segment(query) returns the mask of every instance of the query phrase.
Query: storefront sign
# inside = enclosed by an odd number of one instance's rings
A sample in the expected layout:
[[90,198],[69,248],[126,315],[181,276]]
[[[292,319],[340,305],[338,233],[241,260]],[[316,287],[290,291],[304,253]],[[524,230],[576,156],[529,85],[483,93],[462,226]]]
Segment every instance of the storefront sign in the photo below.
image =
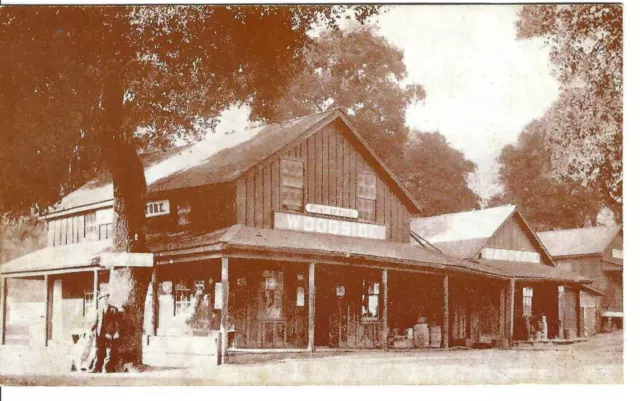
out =
[[154,264],[154,260],[153,253],[140,253],[118,252],[107,252],[100,255],[100,265],[107,267],[119,267],[123,266],[134,267],[152,267]]
[[151,217],[170,214],[170,207],[169,200],[163,200],[159,201],[148,202],[146,206],[146,217]]
[[330,219],[319,217],[295,214],[276,212],[274,216],[274,228],[280,229],[318,233],[352,237],[375,239],[382,240],[386,239],[386,226],[360,222]]
[[519,262],[540,263],[540,254],[535,252],[501,249],[483,248],[481,254],[481,259],[498,260],[503,260],[508,261]]
[[307,204],[305,208],[306,212],[310,213],[327,215],[332,216],[349,218],[358,219],[358,210],[338,207],[326,205],[314,204]]

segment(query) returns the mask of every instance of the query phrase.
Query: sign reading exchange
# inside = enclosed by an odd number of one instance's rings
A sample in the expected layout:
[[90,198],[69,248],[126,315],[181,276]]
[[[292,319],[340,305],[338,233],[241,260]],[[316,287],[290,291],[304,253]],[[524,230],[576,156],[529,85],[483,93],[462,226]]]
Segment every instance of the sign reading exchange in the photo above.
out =
[[274,219],[274,228],[280,229],[319,233],[351,237],[365,238],[382,240],[386,239],[386,226],[382,225],[351,221],[329,219],[320,217],[286,213],[279,212],[275,212]]

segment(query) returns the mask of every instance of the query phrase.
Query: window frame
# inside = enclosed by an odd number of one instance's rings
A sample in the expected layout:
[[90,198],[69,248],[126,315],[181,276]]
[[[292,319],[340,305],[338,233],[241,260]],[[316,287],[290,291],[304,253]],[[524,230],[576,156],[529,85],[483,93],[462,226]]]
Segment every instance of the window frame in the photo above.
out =
[[[304,160],[302,158],[290,157],[283,157],[280,162],[280,190],[281,194],[280,199],[280,209],[287,211],[304,212],[305,198],[304,188],[305,184],[305,174],[306,172]],[[291,172],[286,171],[286,165],[295,163],[299,165],[295,168],[301,172],[300,177],[292,176]],[[287,196],[288,194],[299,196],[300,200],[299,204],[293,204],[293,196]],[[294,182],[299,178],[299,183]]]
[[[359,218],[365,221],[374,222],[376,221],[377,185],[377,178],[374,172],[369,169],[363,169],[357,172],[356,189],[356,207],[359,213]],[[367,183],[368,179],[372,182]],[[367,205],[366,208],[363,206]]]

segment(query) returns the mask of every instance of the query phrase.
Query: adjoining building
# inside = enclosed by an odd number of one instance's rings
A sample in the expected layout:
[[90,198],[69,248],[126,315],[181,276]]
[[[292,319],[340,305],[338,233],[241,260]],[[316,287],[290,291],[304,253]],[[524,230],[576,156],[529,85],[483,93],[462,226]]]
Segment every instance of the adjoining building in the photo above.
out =
[[[145,360],[150,363],[193,364],[215,357],[220,333],[222,356],[230,352],[311,351],[318,349],[389,348],[397,337],[417,346],[449,347],[451,339],[460,339],[460,330],[477,333],[476,325],[496,338],[511,339],[513,331],[516,283],[546,286],[565,284],[572,289],[581,283],[573,274],[556,269],[546,253],[536,247],[540,259],[550,267],[526,270],[524,279],[508,266],[495,266],[482,260],[465,260],[447,254],[422,241],[412,243],[411,219],[420,215],[421,206],[377,156],[340,108],[281,123],[247,129],[180,148],[142,155],[148,187],[145,231],[152,258],[137,258],[136,254],[113,254],[111,247],[111,227],[113,223],[113,189],[109,176],[103,174],[61,200],[56,209],[44,216],[48,223],[48,247],[2,265],[2,343],[70,344],[70,337],[85,326],[96,306],[96,297],[108,284],[109,270],[133,262],[154,270],[147,301],[145,329]],[[455,311],[451,322],[451,308],[471,304],[488,310],[468,316]],[[555,306],[535,302],[534,307],[551,309]],[[21,290],[27,281],[30,290],[27,298]],[[477,322],[470,329],[460,319]],[[421,336],[412,340],[413,329]]]
[[451,314],[453,343],[486,342],[500,332],[485,316],[502,315],[513,322],[510,337],[515,340],[558,339],[570,339],[580,335],[579,327],[580,289],[590,280],[558,268],[546,248],[513,204],[498,207],[413,219],[410,228],[419,236],[446,254],[464,260],[497,268],[511,275],[510,289],[511,305],[506,304],[506,294],[500,293],[500,303],[491,303],[486,297],[490,295],[486,288],[470,286],[470,281],[457,283],[461,291],[470,291],[475,294],[472,298],[452,297]]
[[582,316],[584,323],[582,328],[584,335],[590,335],[602,331],[609,331],[616,328],[622,328],[623,322],[623,227],[618,225],[539,232],[538,235],[549,251],[560,269],[574,272],[592,280],[593,285],[584,289],[581,294]]

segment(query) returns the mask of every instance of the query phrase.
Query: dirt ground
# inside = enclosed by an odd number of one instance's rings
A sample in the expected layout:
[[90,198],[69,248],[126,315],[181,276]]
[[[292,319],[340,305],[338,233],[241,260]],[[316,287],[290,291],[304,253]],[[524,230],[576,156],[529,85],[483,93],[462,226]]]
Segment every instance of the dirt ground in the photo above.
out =
[[267,358],[235,358],[235,362],[222,366],[182,369],[152,369],[139,373],[95,375],[68,372],[66,356],[52,349],[45,351],[22,346],[0,346],[0,384],[7,385],[242,385],[361,384],[506,384],[529,383],[547,384],[562,383],[603,383],[614,384],[623,383],[623,332],[590,337],[587,342],[554,346],[530,345],[508,350],[456,350],[438,351],[319,353],[294,355],[273,355]]

